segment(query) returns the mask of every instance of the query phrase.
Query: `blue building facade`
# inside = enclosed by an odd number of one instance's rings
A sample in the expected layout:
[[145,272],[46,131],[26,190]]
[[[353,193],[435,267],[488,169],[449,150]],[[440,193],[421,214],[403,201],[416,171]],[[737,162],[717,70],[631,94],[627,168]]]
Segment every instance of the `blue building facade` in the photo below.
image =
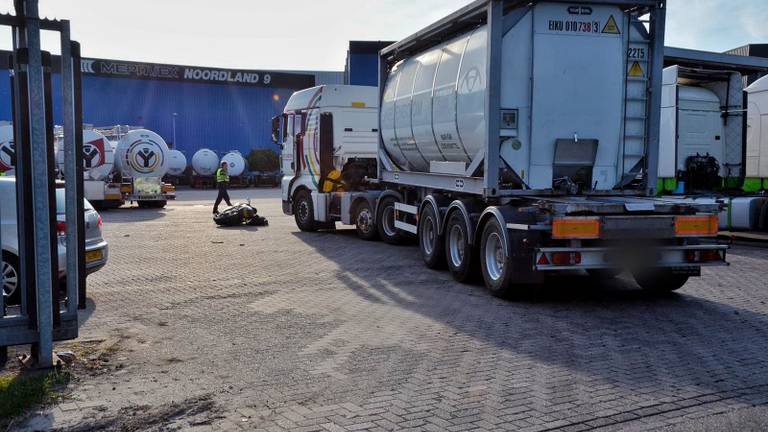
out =
[[[142,126],[161,135],[170,146],[184,152],[189,159],[200,148],[209,148],[220,154],[236,149],[245,155],[253,149],[268,148],[280,151],[271,141],[271,118],[282,111],[287,100],[294,91],[320,84],[312,72],[300,73],[226,69],[130,62],[101,59],[83,59],[82,68],[83,122],[94,126],[129,125]],[[7,70],[0,70],[0,121],[11,121],[10,75]],[[52,79],[52,88],[55,99],[60,93],[60,77],[55,72]],[[55,100],[54,122],[61,125],[61,116]],[[317,75],[327,79],[328,71]],[[6,68],[8,63],[3,61],[0,66]]]
[[344,83],[350,85],[373,86],[378,86],[378,67],[379,51],[395,42],[383,41],[350,41],[348,50],[344,76]]

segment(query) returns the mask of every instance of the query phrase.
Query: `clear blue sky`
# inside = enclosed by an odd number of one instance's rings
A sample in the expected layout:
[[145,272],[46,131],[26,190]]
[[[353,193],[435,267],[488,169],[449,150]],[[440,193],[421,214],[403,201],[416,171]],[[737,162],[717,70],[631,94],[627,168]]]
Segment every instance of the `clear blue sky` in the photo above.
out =
[[[343,69],[348,40],[396,40],[410,34],[466,4],[470,0],[298,0],[282,1],[246,0],[40,0],[41,16],[71,19],[73,37],[81,42],[84,56],[155,62],[240,68],[338,70]],[[721,51],[748,43],[768,43],[768,0],[668,0],[667,45],[715,51]],[[0,12],[12,11],[12,0],[0,0]],[[10,34],[0,39],[0,49],[10,47]],[[47,37],[51,44],[56,40]]]

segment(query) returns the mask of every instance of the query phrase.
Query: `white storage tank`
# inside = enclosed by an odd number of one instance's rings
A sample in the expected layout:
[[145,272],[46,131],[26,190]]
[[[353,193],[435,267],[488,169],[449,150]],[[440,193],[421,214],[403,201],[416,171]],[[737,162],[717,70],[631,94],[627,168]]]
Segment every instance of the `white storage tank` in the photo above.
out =
[[[756,81],[745,89],[748,95],[747,129],[746,156],[746,177],[755,179],[768,179],[768,75]],[[763,187],[768,186],[764,184]]]
[[202,176],[207,176],[214,175],[219,165],[219,157],[211,149],[204,148],[197,151],[192,158],[192,167],[195,173]]
[[137,129],[129,132],[120,139],[117,146],[116,156],[120,161],[120,168],[123,175],[136,178],[147,177],[161,177],[166,174],[168,167],[168,156],[169,150],[165,141],[157,133],[144,129]]
[[[85,179],[102,180],[108,177],[113,171],[115,164],[115,149],[110,141],[100,133],[94,130],[83,130],[83,171]],[[56,161],[60,171],[64,173],[64,157],[65,147],[62,139],[56,140]]]
[[228,167],[228,175],[232,177],[236,177],[242,175],[245,170],[246,161],[243,157],[240,152],[236,151],[230,151],[222,157],[221,162],[226,162]]
[[13,170],[15,166],[15,154],[14,135],[13,126],[10,124],[0,126],[0,172],[5,172]]
[[185,155],[181,151],[173,149],[169,153],[169,158],[168,174],[175,176],[182,175],[186,169],[187,165],[187,160]]
[[488,115],[498,116],[500,123],[500,155],[504,164],[513,170],[522,181],[532,189],[551,189],[557,179],[574,176],[571,164],[587,167],[580,181],[599,190],[611,190],[642,158],[645,147],[646,81],[627,77],[648,77],[647,62],[651,55],[648,49],[638,50],[636,60],[627,58],[627,43],[647,45],[648,36],[644,30],[626,23],[626,14],[614,5],[590,4],[589,22],[577,29],[569,6],[561,3],[537,2],[512,20],[502,39],[500,58],[500,112],[486,113],[488,91],[487,62],[488,27],[482,26],[398,62],[387,73],[380,110],[380,133],[387,155],[401,170],[440,173],[464,172],[473,160],[481,160],[487,144]]

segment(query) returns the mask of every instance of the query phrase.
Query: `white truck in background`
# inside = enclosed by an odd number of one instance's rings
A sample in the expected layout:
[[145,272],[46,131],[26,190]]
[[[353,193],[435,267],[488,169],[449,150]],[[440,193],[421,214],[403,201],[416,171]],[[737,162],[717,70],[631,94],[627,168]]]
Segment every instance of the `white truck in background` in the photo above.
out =
[[423,260],[429,268],[447,267],[457,281],[466,281],[481,273],[487,288],[498,297],[517,294],[555,272],[584,270],[597,277],[612,277],[628,269],[643,289],[666,292],[682,287],[690,276],[699,276],[702,266],[726,266],[726,247],[707,240],[717,236],[719,204],[655,197],[665,7],[657,1],[506,2],[501,0],[479,0],[419,32],[380,51],[380,89],[345,86],[322,86],[297,92],[290,98],[282,115],[273,119],[273,139],[283,146],[283,211],[294,216],[301,231],[331,228],[337,221],[355,224],[359,237],[395,244],[415,234]]

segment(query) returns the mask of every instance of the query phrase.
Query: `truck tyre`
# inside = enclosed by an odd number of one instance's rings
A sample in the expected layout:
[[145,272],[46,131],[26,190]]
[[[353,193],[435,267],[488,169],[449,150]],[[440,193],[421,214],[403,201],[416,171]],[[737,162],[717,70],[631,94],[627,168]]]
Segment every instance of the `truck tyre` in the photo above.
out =
[[3,280],[2,293],[6,305],[15,305],[20,304],[20,299],[19,278],[20,273],[19,260],[16,256],[8,252],[2,252],[2,267],[0,270],[3,274]]
[[362,199],[355,207],[353,214],[353,219],[355,223],[356,231],[359,238],[368,241],[376,240],[378,237],[378,231],[376,226],[374,213],[368,200]]
[[426,205],[423,210],[419,219],[418,234],[418,242],[422,258],[428,268],[435,269],[444,267],[445,262],[444,245],[443,247],[444,240],[443,236],[439,234],[439,226],[437,216],[432,205]]
[[159,201],[154,201],[154,208],[156,208],[160,209],[165,208],[167,204],[167,200],[157,200]]
[[405,240],[405,234],[401,231],[395,228],[394,224],[395,216],[395,211],[394,206],[397,201],[396,197],[386,196],[379,202],[377,214],[377,228],[380,238],[385,242],[389,244],[396,245],[402,244]]
[[314,217],[314,211],[313,204],[310,193],[304,189],[300,189],[294,196],[293,211],[296,224],[301,231],[310,232],[316,231],[318,227]]
[[467,223],[462,212],[454,210],[451,214],[446,225],[444,242],[445,256],[448,268],[454,279],[460,282],[468,282],[476,276],[476,269],[473,265],[474,258],[472,246],[469,242],[470,238],[467,229]]
[[688,275],[672,273],[670,270],[657,270],[637,272],[634,276],[635,280],[640,287],[644,290],[655,293],[665,293],[674,291],[682,287],[690,279]]
[[507,297],[511,292],[514,287],[512,282],[513,276],[509,259],[505,251],[504,238],[502,230],[503,229],[495,218],[490,218],[483,228],[480,247],[479,251],[480,255],[481,269],[485,285],[492,295],[499,297]]

